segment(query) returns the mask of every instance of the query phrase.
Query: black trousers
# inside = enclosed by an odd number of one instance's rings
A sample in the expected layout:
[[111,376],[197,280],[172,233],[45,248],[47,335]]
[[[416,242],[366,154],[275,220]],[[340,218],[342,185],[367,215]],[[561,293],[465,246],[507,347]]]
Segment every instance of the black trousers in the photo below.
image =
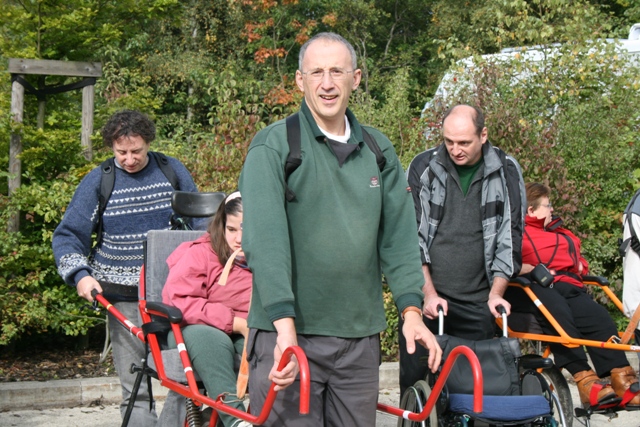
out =
[[[442,296],[448,303],[448,312],[444,320],[444,333],[456,337],[474,340],[480,340],[492,338],[495,333],[496,324],[486,302],[471,303],[458,301]],[[420,345],[416,345],[416,350],[413,355],[406,352],[406,340],[402,332],[403,322],[400,315],[398,324],[399,332],[399,352],[400,366],[399,379],[401,396],[408,387],[413,386],[417,381],[425,379],[428,371],[428,351]],[[427,326],[434,334],[438,334],[438,319],[429,319],[423,316],[423,320]]]
[[[617,327],[604,307],[593,300],[584,287],[580,288],[572,284],[563,282],[557,282],[551,287],[545,288],[535,283],[531,284],[530,288],[568,335],[577,338],[600,341],[606,341],[613,335],[618,335]],[[584,349],[580,347],[569,348],[559,344],[550,344],[556,366],[567,369],[572,375],[583,370],[590,369]],[[623,351],[588,346],[587,348],[596,372],[601,377],[609,376],[611,369],[630,365]],[[531,300],[521,289],[510,286],[505,294],[505,298],[512,306],[512,312],[527,312],[535,314],[538,319],[545,334],[558,335],[553,327],[547,322]]]

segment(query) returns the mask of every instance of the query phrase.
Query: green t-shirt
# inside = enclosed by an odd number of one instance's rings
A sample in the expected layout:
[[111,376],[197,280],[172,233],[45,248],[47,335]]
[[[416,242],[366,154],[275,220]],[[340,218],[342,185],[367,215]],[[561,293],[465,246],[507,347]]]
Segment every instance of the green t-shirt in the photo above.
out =
[[459,177],[461,188],[464,196],[466,196],[471,183],[473,178],[480,167],[484,163],[482,158],[474,165],[456,165],[454,164]]

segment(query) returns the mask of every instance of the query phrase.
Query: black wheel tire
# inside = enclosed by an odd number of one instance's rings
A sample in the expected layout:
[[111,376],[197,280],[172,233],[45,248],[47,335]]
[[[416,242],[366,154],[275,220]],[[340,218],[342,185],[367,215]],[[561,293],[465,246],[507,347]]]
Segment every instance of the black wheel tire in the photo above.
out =
[[[424,407],[431,394],[431,389],[426,381],[421,380],[406,390],[401,399],[400,408],[416,413],[420,413]],[[427,418],[423,422],[416,421],[412,421],[401,418],[398,419],[397,427],[438,427],[438,422],[435,405]]]
[[[558,427],[572,427],[573,423],[573,413],[574,409],[572,396],[567,382],[561,371],[554,365],[553,367],[543,370],[540,373],[545,379],[549,385],[551,391],[555,393],[557,397],[567,425],[562,425],[557,406],[557,402],[554,401],[554,414],[558,422]],[[538,355],[525,355],[521,358],[542,358]]]

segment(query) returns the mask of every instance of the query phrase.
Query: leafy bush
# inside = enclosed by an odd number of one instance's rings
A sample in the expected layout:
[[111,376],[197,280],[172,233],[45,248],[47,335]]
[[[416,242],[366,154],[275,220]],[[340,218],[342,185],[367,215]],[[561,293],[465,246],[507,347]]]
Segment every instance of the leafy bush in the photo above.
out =
[[387,328],[381,334],[381,351],[384,357],[395,359],[397,356],[399,351],[398,330],[398,322],[399,316],[397,308],[390,292],[389,288],[385,285],[383,293],[385,313],[387,322]]
[[[51,241],[53,230],[61,218],[64,210],[71,198],[78,182],[77,178],[70,176],[67,182],[61,180],[47,181],[41,183],[34,181],[21,187],[13,194],[10,203],[4,195],[0,202],[3,208],[0,217],[0,322],[2,326],[0,332],[0,345],[4,345],[24,335],[50,331],[57,331],[69,335],[83,334],[98,321],[97,317],[85,308],[85,304],[77,295],[74,289],[63,283],[57,273],[51,248]],[[21,231],[17,233],[6,233],[6,226],[10,212],[21,211]]]

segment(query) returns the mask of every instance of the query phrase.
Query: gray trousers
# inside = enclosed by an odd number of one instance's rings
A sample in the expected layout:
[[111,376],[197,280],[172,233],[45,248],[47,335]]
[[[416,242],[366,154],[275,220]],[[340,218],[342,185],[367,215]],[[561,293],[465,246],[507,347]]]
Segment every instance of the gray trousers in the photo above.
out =
[[[144,345],[138,338],[133,336],[117,319],[109,314],[109,328],[112,345],[112,349],[115,366],[121,383],[123,400],[120,406],[121,416],[125,414],[137,373],[130,373],[130,368],[133,363],[141,367],[141,360],[145,358]],[[157,417],[154,402],[150,404],[150,397],[146,379],[143,378],[128,425],[132,427],[156,427]],[[138,302],[115,302],[114,307],[135,324],[141,325],[141,320],[138,308]]]
[[[349,339],[322,336],[298,335],[298,345],[304,350],[309,363],[311,381],[310,414],[303,416],[299,414],[300,386],[298,378],[293,384],[277,394],[272,411],[264,426],[313,427],[327,426],[344,427],[370,427],[375,425],[376,412],[379,384],[380,346],[379,334],[363,338]],[[274,351],[276,340],[276,333],[252,329],[248,341],[248,353],[250,360],[249,388],[252,414],[257,416],[262,409],[270,384],[268,376],[274,362]]]

